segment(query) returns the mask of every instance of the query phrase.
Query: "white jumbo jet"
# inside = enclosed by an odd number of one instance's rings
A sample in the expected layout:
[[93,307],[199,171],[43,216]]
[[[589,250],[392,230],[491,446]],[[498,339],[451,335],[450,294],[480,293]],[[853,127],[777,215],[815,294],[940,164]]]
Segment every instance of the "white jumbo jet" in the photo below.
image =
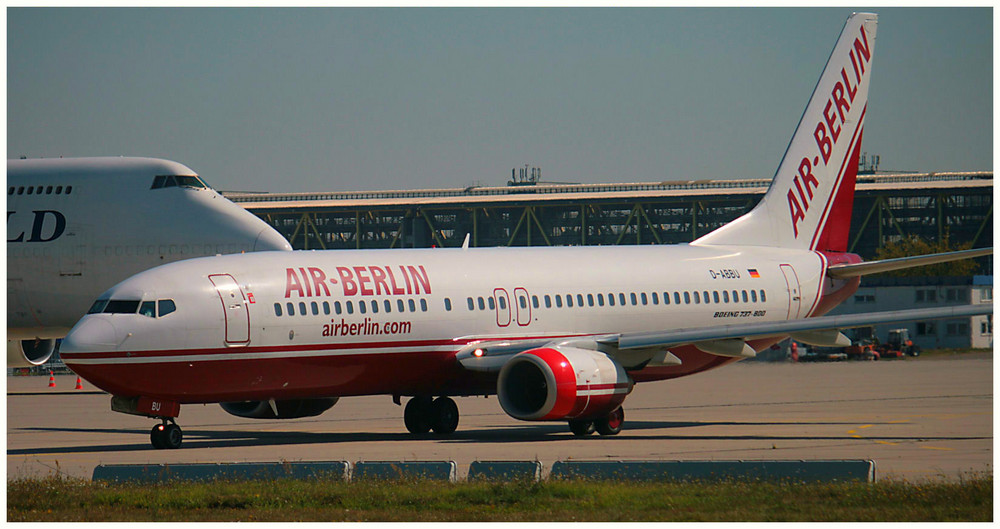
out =
[[269,225],[210,189],[194,171],[178,163],[158,159],[109,157],[14,160],[7,161],[7,362],[9,367],[39,365],[50,359],[57,342],[87,311],[96,296],[113,285],[141,271],[181,259],[210,255],[266,250],[292,250],[287,241]]
[[635,384],[690,375],[746,358],[787,337],[818,345],[847,345],[838,329],[885,322],[967,316],[992,312],[992,305],[845,316],[821,316],[856,291],[862,274],[987,254],[988,250],[865,263],[845,251],[876,35],[876,14],[850,16],[764,199],[745,216],[689,244],[622,247],[501,248],[274,252],[202,258],[165,265],[136,275],[103,293],[63,342],[63,360],[79,374],[112,395],[112,410],[159,419],[150,436],[156,448],[178,448],[183,436],[175,421],[182,403],[220,403],[228,413],[249,418],[293,418],[319,415],[345,396],[380,394],[411,397],[404,410],[404,423],[409,432],[449,434],[457,428],[459,413],[452,396],[496,395],[508,415],[526,421],[567,421],[574,434],[615,434],[623,427],[623,402]]

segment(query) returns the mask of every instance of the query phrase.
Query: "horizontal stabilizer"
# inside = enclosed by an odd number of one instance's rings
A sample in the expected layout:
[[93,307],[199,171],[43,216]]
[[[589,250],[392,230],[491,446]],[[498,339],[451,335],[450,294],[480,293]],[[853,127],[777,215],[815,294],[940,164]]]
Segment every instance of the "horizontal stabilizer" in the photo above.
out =
[[828,268],[827,275],[832,278],[839,279],[854,277],[935,264],[979,257],[993,254],[992,247],[941,253],[857,263],[833,265]]

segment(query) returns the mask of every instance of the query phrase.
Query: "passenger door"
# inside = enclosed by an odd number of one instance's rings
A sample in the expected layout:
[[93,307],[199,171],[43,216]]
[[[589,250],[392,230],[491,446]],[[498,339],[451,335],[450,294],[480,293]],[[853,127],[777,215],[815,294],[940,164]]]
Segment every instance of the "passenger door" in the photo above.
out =
[[225,342],[227,346],[244,345],[248,344],[250,340],[249,332],[250,328],[250,320],[246,297],[235,279],[230,274],[217,274],[208,276],[214,286],[222,304],[225,321]]

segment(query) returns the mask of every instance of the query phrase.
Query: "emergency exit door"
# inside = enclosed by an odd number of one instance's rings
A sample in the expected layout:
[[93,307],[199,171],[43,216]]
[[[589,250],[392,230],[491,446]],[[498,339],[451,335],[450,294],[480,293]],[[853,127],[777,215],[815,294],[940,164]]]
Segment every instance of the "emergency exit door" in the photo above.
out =
[[244,345],[249,343],[250,339],[249,335],[250,325],[249,312],[246,298],[242,290],[234,278],[228,274],[209,275],[210,278],[222,303],[225,323],[225,339],[226,345]]

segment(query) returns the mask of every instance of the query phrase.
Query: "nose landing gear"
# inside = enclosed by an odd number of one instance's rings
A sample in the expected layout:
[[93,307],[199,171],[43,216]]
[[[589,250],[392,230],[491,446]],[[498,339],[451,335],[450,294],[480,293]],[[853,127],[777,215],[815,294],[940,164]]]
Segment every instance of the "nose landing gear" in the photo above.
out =
[[158,449],[175,449],[180,447],[183,436],[181,428],[175,423],[173,419],[163,419],[162,424],[154,426],[150,433],[151,444]]

